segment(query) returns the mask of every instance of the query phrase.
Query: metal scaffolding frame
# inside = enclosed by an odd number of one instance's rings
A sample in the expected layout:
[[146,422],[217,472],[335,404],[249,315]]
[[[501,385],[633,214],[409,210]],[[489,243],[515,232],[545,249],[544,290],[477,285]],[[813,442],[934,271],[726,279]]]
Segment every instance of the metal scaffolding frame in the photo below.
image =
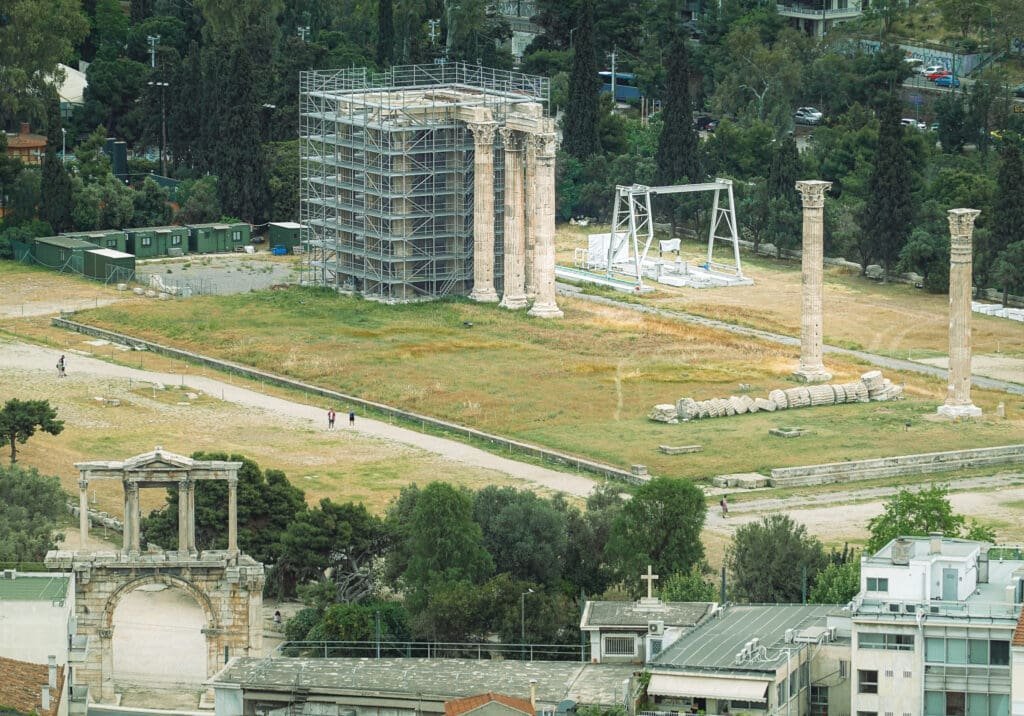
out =
[[[378,75],[362,69],[302,72],[300,76],[300,220],[304,227],[301,238],[305,251],[303,282],[393,303],[469,293],[473,279],[473,186],[474,142],[465,122],[483,109],[499,123],[518,105],[531,104],[546,109],[550,87],[546,78],[455,63],[443,65],[400,66]],[[503,226],[503,151],[498,140],[495,146],[495,265],[501,266]]]

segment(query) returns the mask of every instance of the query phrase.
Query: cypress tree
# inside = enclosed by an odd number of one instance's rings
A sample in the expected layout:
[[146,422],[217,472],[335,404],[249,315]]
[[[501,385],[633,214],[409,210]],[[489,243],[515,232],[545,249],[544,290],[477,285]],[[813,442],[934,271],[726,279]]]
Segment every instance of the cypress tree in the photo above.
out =
[[900,122],[900,102],[891,95],[883,104],[880,116],[879,138],[872,172],[868,184],[868,198],[859,222],[866,239],[867,256],[861,257],[865,267],[871,261],[879,261],[888,276],[910,234],[913,211],[911,184],[911,159],[909,150],[904,141],[904,129]]
[[62,232],[71,228],[73,223],[71,216],[73,204],[73,196],[71,180],[63,165],[62,161],[57,158],[55,152],[51,146],[47,151],[44,157],[41,170],[43,191],[41,195],[40,218],[50,224],[54,232]]
[[600,151],[600,140],[598,130],[599,97],[600,83],[595,42],[594,13],[593,0],[583,0],[579,9],[572,68],[569,80],[569,99],[564,122],[563,145],[566,152],[583,160]]
[[1011,244],[1024,238],[1024,161],[1017,143],[1013,141],[1006,141],[1000,153],[1000,164],[998,173],[992,220],[988,225],[989,229],[987,241],[978,247],[977,273],[981,279],[988,279],[997,257]]
[[664,120],[656,151],[657,181],[661,184],[672,184],[686,180],[697,182],[702,175],[698,153],[698,137],[692,119],[692,102],[689,86],[690,75],[688,54],[685,40],[677,36],[672,42],[669,51],[667,71],[668,75],[663,113]]
[[383,69],[390,65],[393,57],[394,39],[393,12],[393,0],[378,0],[378,33],[376,53],[376,60],[379,67]]

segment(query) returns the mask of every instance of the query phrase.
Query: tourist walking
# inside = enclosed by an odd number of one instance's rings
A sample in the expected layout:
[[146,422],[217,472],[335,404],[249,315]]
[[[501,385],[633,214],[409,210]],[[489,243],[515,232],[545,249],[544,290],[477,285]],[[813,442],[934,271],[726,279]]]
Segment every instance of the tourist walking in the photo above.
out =
[[350,411],[349,414],[349,425],[354,427],[355,423],[355,415],[354,411]]
[[63,378],[66,377],[66,363],[65,356],[61,355],[57,363],[57,373],[59,378]]
[[336,414],[333,409],[329,409],[328,414],[327,412],[328,426],[329,430],[333,430],[335,425]]
[[726,496],[723,496],[720,502],[721,509],[723,518],[728,518],[728,505]]

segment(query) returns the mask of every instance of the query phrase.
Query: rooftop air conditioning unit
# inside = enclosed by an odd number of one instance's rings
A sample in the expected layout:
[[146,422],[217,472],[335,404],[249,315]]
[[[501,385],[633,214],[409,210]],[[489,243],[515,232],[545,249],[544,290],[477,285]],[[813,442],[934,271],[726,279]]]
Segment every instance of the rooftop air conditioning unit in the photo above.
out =
[[827,636],[829,642],[835,641],[837,634],[837,628],[834,626],[828,628],[828,638]]
[[786,629],[784,633],[784,643],[793,643],[795,636],[795,629]]
[[2,573],[2,578],[7,579],[14,580],[16,577],[16,570],[12,569],[5,569]]
[[648,621],[648,634],[652,636],[660,636],[664,635],[665,627],[664,621]]

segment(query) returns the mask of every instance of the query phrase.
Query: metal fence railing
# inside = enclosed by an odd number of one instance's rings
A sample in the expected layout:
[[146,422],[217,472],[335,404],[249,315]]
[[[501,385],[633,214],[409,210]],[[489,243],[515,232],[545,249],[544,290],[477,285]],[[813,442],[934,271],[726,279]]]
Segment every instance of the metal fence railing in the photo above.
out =
[[275,655],[284,657],[321,658],[439,658],[490,660],[556,661],[576,661],[587,662],[589,658],[589,645],[512,644],[483,642],[472,643],[393,641],[287,641],[275,648]]

